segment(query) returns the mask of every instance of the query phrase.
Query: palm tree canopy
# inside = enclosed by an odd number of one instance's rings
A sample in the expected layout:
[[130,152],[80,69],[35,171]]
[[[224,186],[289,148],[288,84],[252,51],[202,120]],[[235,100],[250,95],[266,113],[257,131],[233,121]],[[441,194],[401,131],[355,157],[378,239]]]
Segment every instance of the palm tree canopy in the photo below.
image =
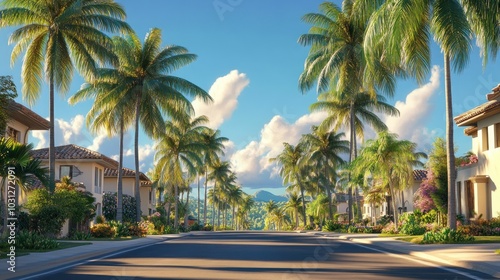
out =
[[116,62],[111,40],[106,34],[132,30],[125,21],[125,13],[121,5],[107,0],[76,0],[54,1],[3,0],[0,5],[6,9],[0,10],[0,27],[13,26],[22,26],[11,34],[8,44],[15,43],[11,56],[11,64],[13,64],[20,54],[25,53],[22,69],[23,97],[29,104],[33,104],[39,97],[42,80],[52,81],[59,92],[63,94],[68,91],[72,79],[74,66],[85,77],[90,79],[94,77],[99,63]]

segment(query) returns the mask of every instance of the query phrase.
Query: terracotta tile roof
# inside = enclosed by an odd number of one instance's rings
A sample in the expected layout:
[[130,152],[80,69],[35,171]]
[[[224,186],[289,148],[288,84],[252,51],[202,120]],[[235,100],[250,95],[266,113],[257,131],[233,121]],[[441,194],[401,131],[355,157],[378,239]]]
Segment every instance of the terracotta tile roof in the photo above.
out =
[[474,119],[491,112],[495,109],[500,109],[500,83],[498,86],[492,89],[492,93],[488,94],[487,97],[488,101],[487,102],[476,107],[470,110],[455,117],[454,120],[457,125],[460,126],[475,124],[476,120]]
[[[65,160],[94,160],[101,161],[105,167],[116,167],[118,162],[104,155],[86,148],[72,144],[55,147],[56,159]],[[32,152],[32,156],[41,160],[48,160],[49,156],[49,151],[48,147],[43,149],[33,150]]]
[[416,181],[422,181],[422,180],[427,178],[427,170],[413,170],[413,174],[415,182]]
[[[118,169],[115,169],[105,168],[104,175],[104,177],[118,177]],[[123,172],[123,177],[135,177],[136,171],[128,168],[122,168]],[[142,172],[140,172],[139,177],[140,175],[140,180],[145,181],[150,181],[150,179]]]
[[48,130],[50,127],[50,122],[34,112],[21,104],[14,101],[9,101],[6,107],[7,114],[10,118],[28,126],[30,130]]

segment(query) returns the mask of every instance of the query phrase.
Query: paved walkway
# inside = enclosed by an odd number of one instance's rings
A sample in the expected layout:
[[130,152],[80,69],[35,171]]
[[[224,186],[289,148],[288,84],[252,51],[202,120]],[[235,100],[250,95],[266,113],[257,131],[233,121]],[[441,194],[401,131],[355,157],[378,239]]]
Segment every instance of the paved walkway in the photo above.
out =
[[392,237],[378,237],[373,234],[346,234],[315,232],[308,232],[306,233],[335,238],[349,240],[356,243],[363,244],[369,244],[390,252],[398,252],[417,257],[421,259],[446,266],[450,266],[466,268],[482,272],[490,275],[496,278],[500,278],[500,255],[495,253],[495,250],[500,249],[500,243],[478,244],[441,244],[423,245],[413,244],[408,242],[396,240]]
[[[396,240],[390,237],[379,237],[373,234],[346,234],[315,232],[306,233],[332,238],[348,240],[361,244],[369,244],[374,247],[391,252],[398,252],[410,255],[428,261],[448,266],[461,267],[479,271],[500,279],[500,255],[495,254],[495,250],[500,248],[500,244],[449,244],[427,245],[418,245]],[[168,235],[154,236],[126,241],[92,241],[92,245],[81,246],[44,253],[34,253],[16,258],[16,273],[6,270],[9,266],[5,258],[0,263],[0,279],[11,279],[52,268],[65,264],[77,263],[82,260],[89,259],[118,251],[151,245],[169,239],[177,238],[185,234],[179,235]]]

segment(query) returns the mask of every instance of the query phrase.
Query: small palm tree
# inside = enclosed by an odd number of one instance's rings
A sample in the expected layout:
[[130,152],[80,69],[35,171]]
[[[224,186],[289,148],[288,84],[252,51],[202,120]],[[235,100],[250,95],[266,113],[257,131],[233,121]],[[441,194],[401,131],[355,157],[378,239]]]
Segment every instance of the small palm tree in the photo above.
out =
[[394,215],[394,221],[397,231],[398,225],[398,218],[396,205],[395,192],[396,188],[403,189],[409,187],[413,176],[413,168],[416,166],[423,166],[419,159],[427,157],[424,153],[416,152],[417,144],[410,141],[397,139],[397,135],[385,131],[379,133],[376,139],[368,140],[363,148],[361,149],[360,154],[352,164],[352,170],[355,175],[361,175],[367,178],[371,177],[379,182],[381,186],[387,186],[392,199],[392,204]]
[[49,117],[50,121],[49,138],[49,188],[52,192],[55,187],[54,183],[55,177],[54,94],[56,89],[62,94],[66,93],[69,89],[75,67],[88,80],[94,79],[99,62],[116,62],[111,39],[105,34],[132,30],[124,21],[125,13],[122,7],[113,1],[101,0],[36,1],[3,0],[0,5],[6,8],[0,11],[0,27],[15,26],[22,26],[11,34],[8,42],[15,43],[11,56],[12,65],[20,54],[25,53],[21,76],[23,84],[22,91],[23,97],[29,104],[33,104],[39,97],[41,84],[44,79],[49,85]]
[[287,209],[291,210],[293,214],[292,215],[295,219],[295,227],[298,228],[299,224],[299,212],[302,206],[301,205],[301,199],[300,195],[296,192],[291,192],[288,196],[288,200],[286,204]]

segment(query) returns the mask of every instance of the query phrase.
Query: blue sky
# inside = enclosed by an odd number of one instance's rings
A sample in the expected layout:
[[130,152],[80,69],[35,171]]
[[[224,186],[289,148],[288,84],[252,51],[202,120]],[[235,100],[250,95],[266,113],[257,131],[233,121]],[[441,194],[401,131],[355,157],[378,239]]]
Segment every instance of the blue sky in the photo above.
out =
[[[323,118],[321,114],[311,114],[307,107],[316,100],[316,93],[312,91],[304,95],[299,92],[297,80],[302,70],[308,49],[297,44],[298,37],[310,28],[299,19],[306,13],[317,11],[322,0],[298,1],[229,0],[199,1],[190,0],[180,1],[149,0],[145,1],[119,0],[126,10],[128,16],[127,21],[142,39],[151,27],[161,28],[163,37],[163,45],[172,44],[181,45],[198,55],[197,61],[174,73],[208,90],[216,102],[209,107],[195,103],[198,114],[207,114],[212,120],[210,125],[221,130],[223,135],[229,138],[226,156],[233,164],[245,191],[252,193],[257,189],[264,189],[279,193],[285,192],[280,179],[276,174],[276,167],[268,164],[268,158],[275,156],[280,150],[284,141],[295,144],[302,133],[307,133],[311,125],[318,123]],[[398,81],[397,93],[390,101],[401,110],[401,118],[386,120],[390,129],[402,137],[417,142],[422,150],[427,152],[435,136],[444,136],[445,120],[444,107],[444,82],[442,72],[442,55],[437,47],[432,48],[432,64],[436,65],[425,84],[420,86],[411,80]],[[84,118],[91,105],[91,100],[71,107],[66,100],[78,89],[83,82],[79,76],[75,75],[70,92],[64,97],[58,96],[56,102],[56,145],[71,143],[94,149],[109,156],[118,155],[117,140],[89,134],[85,126]],[[498,61],[490,61],[484,69],[478,49],[473,50],[468,67],[461,73],[452,75],[455,116],[484,102],[486,94],[500,82],[500,69]],[[8,38],[13,29],[0,29],[0,75],[12,75],[21,94],[20,69],[23,60],[18,59],[12,69],[9,64],[11,48],[8,44]],[[153,164],[153,142],[141,134],[141,164],[143,171],[147,171]],[[44,117],[48,117],[48,87],[45,83],[40,99],[31,109]],[[464,136],[462,128],[456,128],[455,137],[459,156],[470,149],[470,139]],[[133,168],[133,141],[130,133],[126,138],[126,166]],[[48,147],[47,133],[33,133],[30,139],[37,147]],[[25,104],[20,96],[17,101]]]

